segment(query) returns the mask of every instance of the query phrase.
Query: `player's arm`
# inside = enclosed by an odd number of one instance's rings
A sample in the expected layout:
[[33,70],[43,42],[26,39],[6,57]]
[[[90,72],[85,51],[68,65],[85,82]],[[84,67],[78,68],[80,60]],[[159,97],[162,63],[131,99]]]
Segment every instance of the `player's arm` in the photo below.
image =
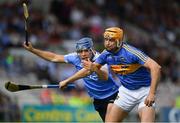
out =
[[88,70],[84,68],[80,70],[70,77],[60,82],[59,83],[61,89],[65,88],[68,84],[73,82],[77,80],[87,76],[91,74],[92,73]]
[[34,48],[30,42],[28,42],[29,45],[28,46],[24,43],[23,45],[25,49],[42,58],[49,61],[56,62],[65,62],[64,57],[64,55],[58,55],[54,53],[47,51],[45,51]]
[[93,66],[91,67],[94,67],[90,69],[94,70],[92,71],[88,69],[87,68],[87,67],[82,69],[74,74],[74,75],[60,82],[59,83],[61,89],[65,88],[68,84],[73,82],[77,80],[85,77],[89,75],[93,72],[93,71],[98,73],[97,76],[98,74],[99,79],[107,80],[108,78],[108,74],[107,69],[102,67],[101,69],[98,69],[102,66],[98,64],[93,64]]
[[97,76],[98,74],[99,79],[104,80],[108,80],[108,71],[107,67],[104,67],[107,65],[105,65],[101,67],[101,65],[96,63],[92,63],[95,65],[94,72],[96,72]]
[[[155,95],[158,84],[158,82],[160,78],[160,74],[161,66],[152,59],[150,58],[148,58],[144,65],[144,66],[150,70],[151,76],[151,84],[149,93],[149,97],[148,97],[150,101],[153,100],[155,100],[150,98],[155,98]],[[151,106],[152,105],[150,104],[154,102],[150,102],[147,100],[145,101],[146,105],[147,105]]]
[[106,65],[103,66],[99,64],[94,62],[93,64],[91,61],[83,61],[84,68],[90,71],[91,72],[96,72],[97,76],[98,74],[99,79],[104,80],[108,80],[108,71],[107,67],[104,66]]

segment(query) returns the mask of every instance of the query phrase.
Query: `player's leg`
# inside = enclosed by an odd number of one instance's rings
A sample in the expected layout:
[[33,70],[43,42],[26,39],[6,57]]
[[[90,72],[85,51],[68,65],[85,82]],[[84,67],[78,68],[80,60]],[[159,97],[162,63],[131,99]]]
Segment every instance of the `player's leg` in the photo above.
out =
[[94,98],[94,102],[93,102],[95,110],[98,112],[103,122],[105,122],[105,118],[107,109],[107,104],[106,106],[104,102],[103,104],[103,101],[95,99]]
[[118,93],[118,92],[109,97],[105,99],[94,99],[94,102],[93,102],[95,109],[99,114],[101,118],[103,121],[104,123],[105,121],[106,116],[109,114],[109,113],[111,109],[113,103],[116,98],[116,97]]
[[154,122],[155,120],[155,103],[152,103],[154,104],[150,107],[146,106],[144,102],[145,102],[145,100],[148,95],[150,87],[144,87],[140,89],[142,90],[138,92],[140,93],[139,94],[141,95],[139,102],[138,110],[140,119],[141,119],[141,122]]
[[122,86],[119,88],[119,92],[117,97],[111,109],[109,114],[107,115],[106,122],[119,122],[123,121],[124,118],[128,115],[129,111],[131,111],[135,105],[136,103],[136,98],[134,96],[134,91],[129,90]]
[[107,117],[110,113],[111,108],[112,110],[113,103],[109,103],[107,106],[106,116],[105,119],[107,119]]
[[118,94],[118,92],[114,94],[109,98],[107,99],[108,103],[107,102],[107,107],[105,119],[107,119],[108,114],[109,115],[112,108],[114,102]]
[[122,121],[128,114],[129,113],[125,111],[121,108],[115,104],[112,105],[114,106],[112,106],[110,111],[106,117],[106,122],[122,122]]
[[150,107],[144,106],[146,107],[141,107],[143,108],[139,109],[139,115],[142,123],[143,122],[154,122],[155,120],[155,111],[154,107]]

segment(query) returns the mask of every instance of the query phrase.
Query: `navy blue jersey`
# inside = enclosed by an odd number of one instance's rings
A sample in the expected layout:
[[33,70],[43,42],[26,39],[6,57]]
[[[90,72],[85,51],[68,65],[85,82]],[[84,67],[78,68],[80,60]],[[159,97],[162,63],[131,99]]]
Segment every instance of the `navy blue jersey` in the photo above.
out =
[[133,90],[138,89],[141,87],[146,86],[150,86],[151,79],[150,72],[148,69],[143,66],[146,61],[148,58],[148,56],[140,50],[134,47],[127,44],[128,43],[123,43],[121,49],[115,53],[112,53],[105,50],[96,60],[95,62],[102,65],[106,64],[111,68],[112,72],[113,72],[117,75],[120,80],[121,84],[128,89]]
[[[99,79],[96,73],[94,72],[88,76],[83,78],[84,82],[84,84],[87,90],[89,95],[90,95],[90,97],[97,99],[104,99],[111,96],[118,91],[118,87],[119,88],[115,83],[112,77],[110,76],[109,76],[107,81],[105,81],[99,80]],[[71,53],[64,56],[66,62],[71,64],[75,66],[77,70],[81,70],[83,67],[82,62],[81,64],[81,60],[77,53],[73,52],[75,53]],[[99,55],[100,54],[96,53],[93,59],[94,60],[99,56]]]

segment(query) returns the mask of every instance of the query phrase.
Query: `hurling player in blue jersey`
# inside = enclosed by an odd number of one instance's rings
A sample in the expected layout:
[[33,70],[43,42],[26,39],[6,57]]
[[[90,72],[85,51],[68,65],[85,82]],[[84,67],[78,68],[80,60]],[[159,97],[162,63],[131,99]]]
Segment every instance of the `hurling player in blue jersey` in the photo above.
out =
[[111,74],[115,74],[119,79],[122,85],[119,89],[119,93],[109,114],[106,120],[108,122],[121,122],[136,105],[138,105],[138,112],[142,123],[143,122],[155,122],[155,95],[159,77],[160,77],[160,70],[161,66],[148,56],[140,50],[122,41],[123,39],[123,30],[117,27],[110,27],[105,30],[104,35],[104,43],[105,49],[97,59],[94,63],[87,61],[83,61],[84,68],[88,69],[91,71],[97,71],[102,65],[106,64],[110,67],[112,72]]
[[[77,41],[76,46],[76,52],[71,53],[64,55],[56,54],[51,52],[39,50],[39,49],[34,48],[30,42],[28,46],[24,43],[24,48],[42,58],[52,62],[67,63],[74,65],[74,67],[79,71],[80,69],[86,77],[83,78],[85,87],[87,89],[88,93],[93,99],[93,103],[96,110],[99,114],[102,120],[105,121],[106,113],[107,115],[109,111],[116,97],[117,97],[118,91],[119,86],[115,83],[111,76],[104,76],[108,71],[107,66],[102,67],[102,69],[98,71],[98,76],[95,72],[90,74],[91,75],[86,76],[89,72],[83,68],[82,64],[82,60],[86,60],[95,61],[96,59],[99,55],[99,53],[94,50],[93,47],[93,43],[91,38],[86,37]],[[67,84],[74,81],[72,77],[69,78],[59,83],[60,87],[62,89],[67,86]],[[104,78],[108,79],[104,81],[103,78]]]

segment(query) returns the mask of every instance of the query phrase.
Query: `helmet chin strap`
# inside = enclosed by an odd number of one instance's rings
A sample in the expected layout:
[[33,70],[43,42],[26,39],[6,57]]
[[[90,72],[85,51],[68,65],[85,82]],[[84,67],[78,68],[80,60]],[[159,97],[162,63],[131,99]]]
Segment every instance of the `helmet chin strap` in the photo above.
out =
[[92,61],[96,53],[95,52],[91,47],[90,49],[92,53],[92,55],[90,59]]
[[120,48],[122,44],[122,41],[117,40],[117,47]]

